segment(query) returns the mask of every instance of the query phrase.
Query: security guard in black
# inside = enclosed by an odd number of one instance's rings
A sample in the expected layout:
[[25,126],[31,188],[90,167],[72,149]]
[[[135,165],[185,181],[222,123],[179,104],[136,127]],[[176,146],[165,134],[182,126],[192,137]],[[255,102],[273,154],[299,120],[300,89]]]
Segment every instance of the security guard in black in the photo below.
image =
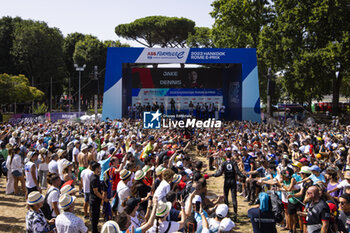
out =
[[236,176],[238,175],[243,178],[247,178],[239,171],[237,164],[235,161],[231,160],[231,153],[227,152],[229,153],[226,153],[226,160],[223,164],[222,162],[220,169],[212,176],[216,177],[220,176],[224,173],[224,201],[227,206],[228,204],[228,196],[230,190],[233,204],[234,212],[234,220],[236,220],[237,216],[237,187]]

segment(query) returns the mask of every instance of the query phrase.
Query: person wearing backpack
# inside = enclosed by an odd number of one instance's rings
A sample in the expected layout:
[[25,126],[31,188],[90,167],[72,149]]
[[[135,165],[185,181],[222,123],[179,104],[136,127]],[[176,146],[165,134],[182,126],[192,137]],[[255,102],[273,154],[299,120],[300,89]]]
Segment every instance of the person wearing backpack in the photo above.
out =
[[61,182],[60,177],[56,174],[49,174],[48,179],[48,183],[50,184],[50,188],[48,190],[45,198],[48,205],[49,205],[51,216],[53,218],[57,217],[60,213],[59,207],[58,206],[60,195],[59,186],[60,188]]
[[259,207],[257,208],[252,208],[248,210],[248,216],[250,219],[254,233],[267,233],[265,232],[273,233],[277,233],[276,225],[276,221],[274,217],[274,215],[272,211],[272,207],[270,198],[268,194],[262,191],[259,195]]

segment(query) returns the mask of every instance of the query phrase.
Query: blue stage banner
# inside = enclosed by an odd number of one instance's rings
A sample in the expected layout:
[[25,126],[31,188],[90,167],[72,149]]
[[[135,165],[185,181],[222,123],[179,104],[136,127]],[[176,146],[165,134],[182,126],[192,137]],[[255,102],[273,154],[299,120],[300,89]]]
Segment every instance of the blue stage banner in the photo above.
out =
[[[198,90],[190,90],[195,85],[179,82],[180,78],[172,77],[171,80],[146,82],[147,85],[150,84],[159,89],[155,91],[155,96],[166,96],[186,98],[190,100],[196,99],[196,95],[204,99],[194,100],[201,102],[213,101],[213,103],[222,101],[225,106],[228,113],[231,111],[227,120],[250,120],[256,122],[261,122],[257,59],[256,54],[256,49],[252,48],[240,48],[236,49],[216,48],[108,48],[106,68],[102,118],[119,119],[123,117],[123,109],[126,109],[131,100],[127,101],[123,101],[123,93],[126,92],[123,82],[123,78],[131,75],[123,75],[124,70],[129,69],[128,64],[166,64],[215,64],[235,65],[240,65],[240,77],[232,76],[223,79],[224,84],[221,93],[217,90],[208,90],[207,94],[204,89],[214,87],[211,85],[205,86],[206,82],[197,84]],[[130,96],[133,98],[138,94],[136,90],[130,90]],[[176,101],[185,105],[189,101],[180,99]],[[155,100],[150,97],[147,101],[150,102]],[[177,90],[180,85],[184,89]],[[138,88],[144,89],[146,86],[142,86]],[[176,73],[164,73],[172,75]],[[168,88],[168,90],[158,90]],[[212,98],[218,98],[222,98],[213,100]],[[147,88],[151,88],[152,86],[147,86]],[[206,96],[205,99],[200,96]],[[138,102],[143,100],[134,100]]]

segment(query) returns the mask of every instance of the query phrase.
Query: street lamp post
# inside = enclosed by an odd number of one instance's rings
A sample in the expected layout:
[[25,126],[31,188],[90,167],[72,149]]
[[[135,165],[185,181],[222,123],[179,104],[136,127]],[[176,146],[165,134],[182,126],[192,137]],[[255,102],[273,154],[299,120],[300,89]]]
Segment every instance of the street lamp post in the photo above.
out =
[[80,101],[81,93],[81,72],[83,72],[86,67],[85,63],[82,67],[80,67],[76,64],[74,64],[74,66],[79,73],[79,87],[78,102],[78,107],[79,117],[80,119],[81,111],[81,99]]

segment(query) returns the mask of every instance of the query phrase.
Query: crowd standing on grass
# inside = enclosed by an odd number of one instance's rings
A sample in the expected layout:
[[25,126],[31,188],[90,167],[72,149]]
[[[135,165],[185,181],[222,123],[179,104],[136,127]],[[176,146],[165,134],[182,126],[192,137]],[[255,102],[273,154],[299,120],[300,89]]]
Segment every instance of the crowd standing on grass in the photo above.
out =
[[[277,232],[276,225],[290,232],[314,233],[319,232],[350,232],[350,158],[348,154],[350,143],[350,132],[348,127],[339,124],[335,126],[330,124],[293,125],[240,122],[224,122],[221,128],[171,129],[145,130],[140,120],[124,119],[94,123],[67,122],[55,123],[19,123],[15,125],[1,124],[0,139],[1,169],[6,177],[6,194],[24,196],[27,203],[26,232],[88,232],[87,221],[92,232],[152,232],[159,233],[182,232],[234,232],[241,216],[247,213],[237,213],[237,194],[243,196],[251,207],[248,213],[254,233]],[[207,189],[207,180],[223,175],[225,180],[223,186],[224,196],[218,196]],[[76,198],[83,199],[83,220],[74,214]],[[196,158],[202,155],[204,163]]]

